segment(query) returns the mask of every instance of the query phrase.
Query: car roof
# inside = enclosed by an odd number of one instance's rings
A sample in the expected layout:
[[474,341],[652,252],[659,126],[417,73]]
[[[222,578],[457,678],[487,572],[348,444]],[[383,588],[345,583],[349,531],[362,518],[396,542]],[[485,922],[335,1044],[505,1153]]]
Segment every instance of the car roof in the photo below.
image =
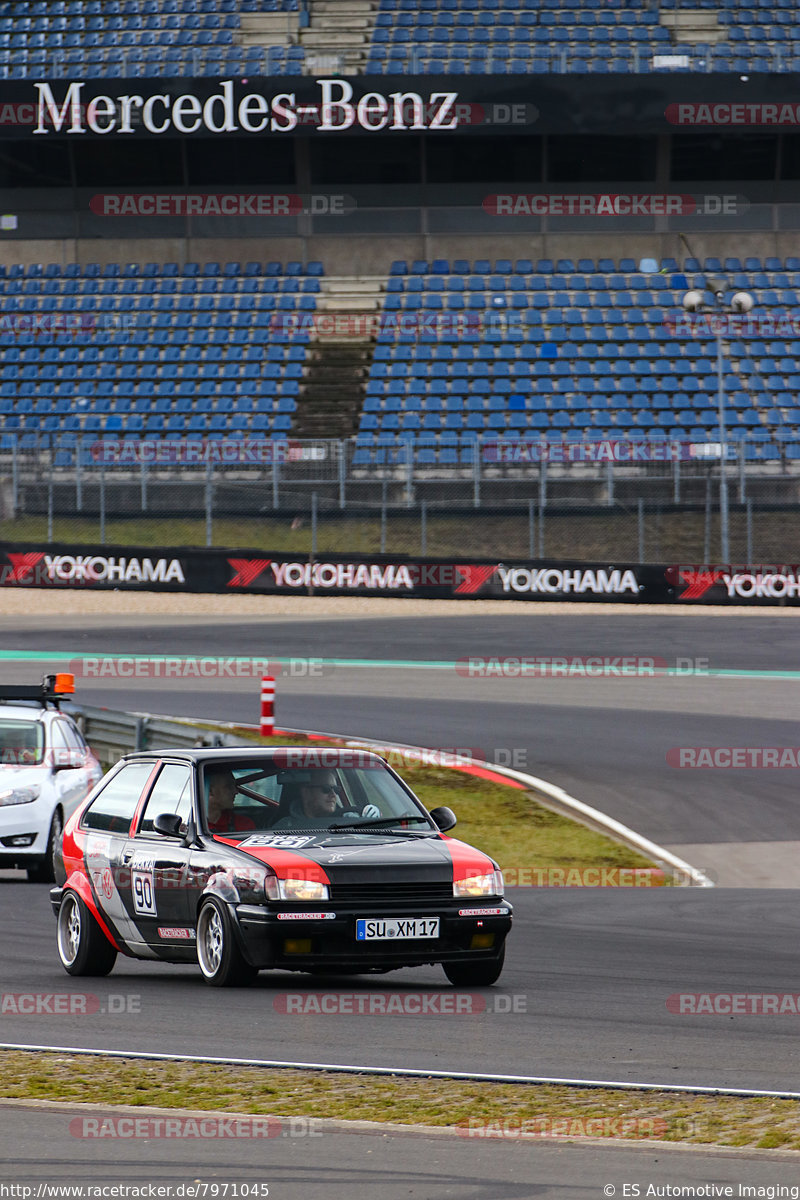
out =
[[[299,754],[306,752],[310,754],[325,753],[326,762],[320,765],[336,765],[327,763],[329,756],[334,755],[350,766],[355,756],[372,759],[382,762],[381,756],[372,751],[358,747],[300,746],[291,746],[279,745],[267,747],[242,745],[230,747],[171,747],[131,752],[123,756],[126,761],[155,761],[165,757],[182,759],[197,764],[224,759],[228,761],[237,758],[250,761],[261,759],[268,761],[278,753],[284,754],[288,752]],[[304,766],[303,762],[297,762],[298,767]]]
[[47,710],[38,706],[21,704],[14,705],[12,704],[0,703],[0,721],[7,719],[17,720],[22,719],[37,721],[56,715],[55,710],[51,709]]

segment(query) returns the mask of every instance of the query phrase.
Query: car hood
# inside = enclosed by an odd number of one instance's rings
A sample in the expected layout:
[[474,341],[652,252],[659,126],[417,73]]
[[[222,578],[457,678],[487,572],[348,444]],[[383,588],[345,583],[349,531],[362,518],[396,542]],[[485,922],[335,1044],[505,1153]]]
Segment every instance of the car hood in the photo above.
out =
[[321,881],[354,883],[382,881],[398,872],[405,880],[423,882],[448,882],[471,873],[485,873],[495,868],[489,857],[463,842],[443,836],[416,838],[389,837],[380,831],[367,834],[333,834],[323,830],[300,835],[253,834],[241,841],[219,838],[250,857],[270,866],[280,878],[295,876],[298,868]]
[[20,766],[8,764],[0,764],[0,793],[12,789],[37,785],[41,786],[48,774],[48,769],[42,765],[36,766]]

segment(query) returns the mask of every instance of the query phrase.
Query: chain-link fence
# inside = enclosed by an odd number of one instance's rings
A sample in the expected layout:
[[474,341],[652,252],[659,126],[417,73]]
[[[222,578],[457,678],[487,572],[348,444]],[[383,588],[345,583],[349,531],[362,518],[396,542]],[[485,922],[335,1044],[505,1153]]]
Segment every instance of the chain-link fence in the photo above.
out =
[[[70,453],[12,445],[0,453],[0,539],[13,542],[38,541],[150,546],[222,546],[318,555],[326,552],[633,561],[716,561],[721,554],[720,447],[662,442],[553,443],[542,440],[485,439],[426,454],[418,442],[361,438],[341,441],[121,441],[76,445]],[[800,539],[797,534],[800,444],[786,442],[776,457],[760,459],[762,443],[729,445],[727,461],[731,560],[739,562],[800,561]]]

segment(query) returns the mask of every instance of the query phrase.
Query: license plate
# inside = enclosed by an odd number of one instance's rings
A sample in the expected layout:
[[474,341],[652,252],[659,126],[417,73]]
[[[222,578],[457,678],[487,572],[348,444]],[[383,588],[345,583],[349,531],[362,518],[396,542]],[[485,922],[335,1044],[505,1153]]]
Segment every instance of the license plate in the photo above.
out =
[[434,938],[439,936],[439,918],[422,918],[388,919],[378,918],[374,919],[358,919],[356,923],[356,940],[392,940]]

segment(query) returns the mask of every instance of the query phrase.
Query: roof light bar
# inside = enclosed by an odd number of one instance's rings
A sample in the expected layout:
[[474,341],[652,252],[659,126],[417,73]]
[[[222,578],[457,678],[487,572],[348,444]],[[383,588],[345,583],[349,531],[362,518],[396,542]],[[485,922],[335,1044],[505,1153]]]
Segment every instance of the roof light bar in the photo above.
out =
[[75,690],[74,675],[70,673],[60,673],[44,676],[40,685],[10,685],[0,686],[0,701],[9,703],[26,701],[38,703],[42,707],[47,707],[49,703],[58,708],[61,701],[73,698]]

